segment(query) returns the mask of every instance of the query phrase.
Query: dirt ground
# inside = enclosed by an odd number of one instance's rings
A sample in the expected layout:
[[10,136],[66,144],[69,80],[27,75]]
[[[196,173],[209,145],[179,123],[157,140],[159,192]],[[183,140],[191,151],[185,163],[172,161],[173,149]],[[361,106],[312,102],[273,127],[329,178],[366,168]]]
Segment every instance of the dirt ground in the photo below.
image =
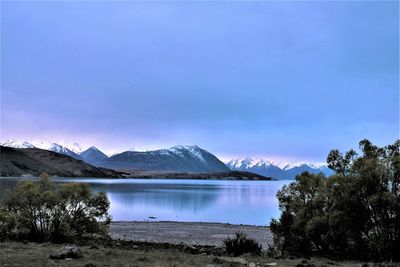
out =
[[263,249],[268,249],[268,244],[272,244],[272,234],[268,227],[244,225],[237,225],[218,223],[188,222],[112,222],[110,228],[110,234],[113,239],[121,239],[127,241],[139,241],[146,242],[180,244],[182,243],[190,245],[200,245],[223,246],[223,240],[234,235],[238,231],[243,232],[249,236],[254,238],[262,245]]

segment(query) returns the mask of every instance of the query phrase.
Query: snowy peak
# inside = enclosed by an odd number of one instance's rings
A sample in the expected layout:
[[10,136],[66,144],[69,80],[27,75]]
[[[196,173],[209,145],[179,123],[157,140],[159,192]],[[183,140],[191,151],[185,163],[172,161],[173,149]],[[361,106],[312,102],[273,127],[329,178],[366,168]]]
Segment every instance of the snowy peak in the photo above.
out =
[[63,144],[63,146],[67,148],[71,151],[77,154],[81,153],[83,150],[83,148],[77,143],[74,143],[70,144]]
[[216,157],[212,154],[197,146],[188,146],[180,145],[165,149],[142,152],[134,151],[136,152],[128,151],[114,155],[107,159],[101,162],[98,166],[109,168],[124,170],[140,170],[163,171],[186,172],[218,172],[229,171],[228,167]]
[[282,169],[285,170],[289,170],[294,168],[309,167],[313,169],[320,169],[326,165],[322,163],[313,163],[301,162],[297,162],[299,163],[294,163],[288,164]]
[[248,169],[258,167],[258,168],[262,168],[262,167],[266,168],[273,165],[270,161],[259,158],[255,158],[247,157],[246,158],[242,158],[230,160],[231,161],[226,162],[226,165],[231,168],[244,168]]
[[294,179],[296,175],[306,171],[313,173],[317,173],[322,172],[329,176],[332,172],[323,164],[303,162],[293,163],[288,163],[267,159],[251,157],[247,157],[245,158],[233,159],[225,162],[226,166],[233,170],[246,171],[254,172],[261,175],[273,177],[279,179]]
[[[8,140],[0,143],[0,145],[9,147],[18,148],[37,148],[51,151],[66,155],[81,160],[82,158],[76,153],[71,150],[65,146],[61,145],[57,143],[53,143],[45,141],[32,141],[30,142],[26,141]],[[76,147],[80,145],[76,144],[77,145]]]
[[195,155],[200,154],[203,150],[197,146],[181,145],[177,145],[179,146],[175,146],[168,149],[167,150],[173,153],[179,154],[182,153],[187,152],[185,153],[190,153]]
[[176,145],[178,146],[174,146],[169,149],[172,150],[191,150],[189,151],[198,150],[202,150],[196,145]]
[[24,141],[23,142],[15,140],[7,140],[3,142],[0,142],[0,145],[3,146],[17,148],[35,148],[35,146],[28,142]]
[[185,156],[188,154],[193,157],[203,162],[205,162],[205,158],[203,157],[203,153],[210,153],[202,149],[195,145],[192,146],[188,145],[177,145],[167,150],[179,156]]

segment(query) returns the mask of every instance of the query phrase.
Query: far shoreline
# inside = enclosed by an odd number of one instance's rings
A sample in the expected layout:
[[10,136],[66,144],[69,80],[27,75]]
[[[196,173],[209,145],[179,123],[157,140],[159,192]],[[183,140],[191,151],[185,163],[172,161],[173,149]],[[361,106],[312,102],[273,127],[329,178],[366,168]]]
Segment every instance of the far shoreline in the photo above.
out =
[[[136,180],[202,180],[225,181],[280,181],[295,181],[290,179],[281,179],[283,180],[273,178],[269,179],[270,178],[264,179],[257,179],[245,178],[229,177],[225,178],[211,177],[207,178],[201,177],[151,177],[144,176],[140,177],[116,177],[118,178],[110,177],[98,177],[80,176],[76,176],[72,177],[64,176],[50,175],[51,178],[59,179],[91,179],[96,180],[100,179],[115,180],[125,180],[129,179]],[[40,176],[27,175],[22,176],[0,176],[0,179],[40,179]]]
[[224,222],[220,222],[200,221],[179,221],[165,220],[150,219],[146,220],[114,220],[110,222],[115,224],[122,223],[127,223],[131,224],[136,223],[169,223],[190,224],[206,224],[204,225],[211,224],[231,226],[256,227],[261,227],[268,228],[271,226],[269,225],[259,225],[235,223]]

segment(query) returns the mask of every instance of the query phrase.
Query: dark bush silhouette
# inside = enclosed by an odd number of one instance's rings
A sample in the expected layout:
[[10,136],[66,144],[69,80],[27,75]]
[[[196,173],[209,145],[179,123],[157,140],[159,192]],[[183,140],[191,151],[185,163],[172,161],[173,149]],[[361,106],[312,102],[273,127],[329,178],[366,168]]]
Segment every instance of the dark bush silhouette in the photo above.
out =
[[272,220],[271,229],[274,235],[275,247],[283,253],[304,255],[319,254],[344,258],[370,259],[377,260],[400,260],[399,250],[400,244],[400,139],[391,145],[381,148],[373,145],[368,140],[364,140],[359,143],[362,155],[358,156],[353,149],[343,155],[337,150],[332,150],[329,155],[327,161],[330,168],[336,173],[328,178],[321,174],[317,175],[305,172],[297,176],[295,182],[282,188],[277,194],[281,211],[281,216],[279,220]]
[[236,232],[234,238],[228,238],[223,241],[225,245],[227,253],[234,256],[238,256],[246,253],[259,254],[261,253],[261,249],[262,249],[261,245],[254,239],[252,238],[248,238],[244,233],[240,232]]
[[46,241],[61,242],[70,240],[80,236],[85,233],[89,233],[106,234],[106,228],[111,220],[108,211],[110,204],[106,194],[102,193],[94,194],[87,184],[77,183],[70,183],[58,185],[54,184],[47,175],[42,175],[40,182],[25,181],[21,181],[13,192],[8,193],[3,200],[0,207],[0,236],[5,237],[17,237],[37,241]]

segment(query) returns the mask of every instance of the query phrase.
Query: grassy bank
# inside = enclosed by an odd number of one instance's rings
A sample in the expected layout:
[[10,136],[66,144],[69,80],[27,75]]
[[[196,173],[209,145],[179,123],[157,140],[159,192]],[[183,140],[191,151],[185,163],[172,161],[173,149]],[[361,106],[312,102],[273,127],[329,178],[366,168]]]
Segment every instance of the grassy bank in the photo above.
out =
[[[79,259],[67,259],[61,260],[49,259],[49,255],[64,245],[45,243],[41,244],[35,243],[0,242],[0,266],[93,266],[200,266],[252,266],[253,261],[256,265],[253,266],[345,266],[362,266],[362,262],[337,262],[325,259],[276,259],[265,256],[260,256],[246,255],[239,257],[227,257],[218,253],[209,253],[212,251],[193,251],[184,246],[165,245],[145,243],[116,243],[104,245],[80,246],[83,253],[83,258]],[[370,263],[369,266],[378,266]]]

